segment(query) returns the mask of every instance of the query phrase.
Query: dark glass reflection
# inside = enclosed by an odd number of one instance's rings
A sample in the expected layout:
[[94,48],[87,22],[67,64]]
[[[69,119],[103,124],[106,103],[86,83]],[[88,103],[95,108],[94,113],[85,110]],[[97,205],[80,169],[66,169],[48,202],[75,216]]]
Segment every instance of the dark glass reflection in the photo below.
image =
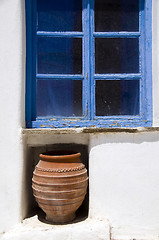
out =
[[106,38],[108,39],[100,38],[96,38],[95,41],[95,72],[100,74],[105,73],[138,73],[139,71],[139,41],[138,39],[128,38]]
[[81,39],[69,38],[60,38],[56,37],[52,38],[46,38],[40,37],[38,40],[38,48],[37,50],[38,54],[37,65],[37,69],[38,73],[42,74],[78,74],[82,73],[82,41]]
[[138,31],[139,29],[139,0],[95,0],[95,31],[99,32],[110,31]]
[[102,80],[97,80],[96,83],[96,89],[95,91],[96,95],[95,100],[96,98],[96,115],[99,116],[123,115],[138,115],[139,113],[139,81],[137,80],[108,80],[110,81]]
[[75,1],[77,0],[57,0],[59,1],[51,0],[37,0],[37,4],[38,24],[38,30],[41,31],[82,31],[82,2],[81,0]]
[[78,80],[72,81],[74,80],[38,80],[37,83],[37,117],[42,116],[66,116],[64,117],[73,116],[81,116],[82,114],[82,81]]

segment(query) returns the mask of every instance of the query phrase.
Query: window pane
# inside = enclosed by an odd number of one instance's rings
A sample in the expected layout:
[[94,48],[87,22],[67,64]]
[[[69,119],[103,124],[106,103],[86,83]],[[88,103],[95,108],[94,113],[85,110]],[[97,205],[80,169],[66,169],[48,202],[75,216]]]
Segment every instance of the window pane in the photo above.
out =
[[95,61],[96,65],[95,68],[95,72],[100,74],[105,73],[138,73],[139,71],[139,41],[138,39],[128,38],[116,38],[112,39],[106,38],[108,39],[100,38],[96,38],[95,41]]
[[138,31],[139,29],[139,0],[95,0],[95,30],[99,32],[108,31]]
[[37,67],[38,73],[49,74],[78,74],[82,73],[82,40],[77,38],[56,38],[58,37],[52,38],[46,38],[40,37],[38,40],[38,62]]
[[38,23],[38,30],[41,31],[82,31],[82,2],[81,0],[75,1],[77,0],[57,0],[59,1],[51,0],[37,0]]
[[66,116],[64,117],[71,116],[81,116],[82,114],[82,81],[78,80],[72,81],[74,80],[38,80],[37,83],[37,116]]
[[138,115],[139,113],[139,81],[137,80],[108,80],[110,81],[103,80],[99,80],[97,81],[96,82],[96,91],[95,89],[96,97],[96,115],[99,116],[124,115]]

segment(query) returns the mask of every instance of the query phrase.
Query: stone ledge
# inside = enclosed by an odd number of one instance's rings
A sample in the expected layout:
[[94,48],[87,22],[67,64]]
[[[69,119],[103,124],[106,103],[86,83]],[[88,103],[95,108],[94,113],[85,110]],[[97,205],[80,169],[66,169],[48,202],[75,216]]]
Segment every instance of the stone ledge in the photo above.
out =
[[8,232],[3,235],[2,240],[29,240],[33,239],[40,240],[74,240],[109,240],[110,238],[110,231],[109,224],[107,220],[92,219],[88,218],[85,220],[77,223],[62,225],[52,225],[43,223],[38,220],[37,216],[35,216],[25,220],[20,224],[15,227],[15,228]]
[[147,128],[141,127],[137,128],[69,128],[63,129],[65,128],[53,129],[49,128],[35,129],[22,129],[22,134],[27,135],[33,135],[46,134],[44,135],[51,134],[73,134],[88,133],[92,134],[101,133],[139,133],[150,132],[154,132],[159,131],[159,127],[149,127]]

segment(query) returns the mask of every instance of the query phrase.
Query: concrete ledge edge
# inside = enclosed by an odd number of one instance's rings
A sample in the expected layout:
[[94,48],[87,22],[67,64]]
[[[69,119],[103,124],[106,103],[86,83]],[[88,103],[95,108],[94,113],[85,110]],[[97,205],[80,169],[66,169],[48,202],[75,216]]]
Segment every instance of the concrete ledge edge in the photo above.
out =
[[159,127],[149,127],[145,128],[143,127],[139,127],[137,128],[64,128],[54,129],[50,128],[34,129],[24,129],[23,127],[22,132],[22,134],[26,135],[43,134],[81,134],[85,133],[89,134],[104,133],[138,133],[159,132]]

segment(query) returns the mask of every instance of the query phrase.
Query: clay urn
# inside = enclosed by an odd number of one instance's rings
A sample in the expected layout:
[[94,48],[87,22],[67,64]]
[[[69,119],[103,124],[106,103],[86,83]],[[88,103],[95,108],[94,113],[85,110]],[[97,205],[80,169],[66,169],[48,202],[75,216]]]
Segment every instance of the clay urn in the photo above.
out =
[[46,214],[46,220],[52,223],[63,223],[72,221],[76,217],[75,212],[81,205],[85,197],[87,189],[88,180],[87,171],[84,164],[80,160],[81,153],[77,152],[61,151],[56,151],[40,154],[40,160],[38,164],[37,164],[33,173],[32,185],[33,191],[34,196],[39,206]]

